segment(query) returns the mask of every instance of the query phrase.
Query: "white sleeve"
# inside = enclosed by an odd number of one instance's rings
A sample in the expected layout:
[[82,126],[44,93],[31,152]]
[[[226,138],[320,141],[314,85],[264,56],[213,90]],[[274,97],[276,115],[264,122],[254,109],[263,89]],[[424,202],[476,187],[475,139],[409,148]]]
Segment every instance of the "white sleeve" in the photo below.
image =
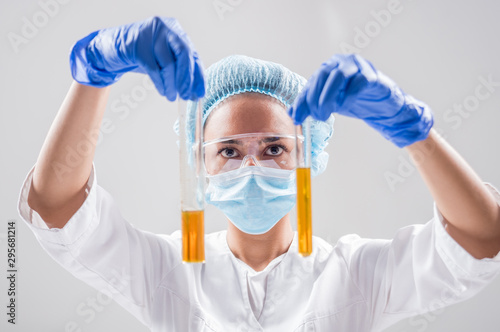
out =
[[[362,239],[355,235],[345,236],[339,240],[339,247],[345,259],[352,277],[371,308],[372,331],[380,331],[402,319],[438,309],[467,299],[476,294],[494,279],[500,272],[500,255],[498,254],[493,258],[475,259],[452,238],[445,229],[444,219],[434,203],[434,218],[425,225],[413,225],[400,229],[392,240],[378,240]],[[494,195],[500,205],[500,194],[492,185],[485,184]]]
[[110,296],[147,326],[150,326],[150,315],[153,295],[156,288],[164,276],[177,265],[182,263],[180,251],[180,241],[169,236],[155,234],[137,229],[124,219],[110,194],[97,184],[94,163],[87,185],[87,198],[63,228],[49,229],[38,213],[28,206],[27,199],[32,182],[34,166],[28,174],[21,189],[18,202],[19,214],[33,232],[41,245],[53,259],[75,276],[106,295]]

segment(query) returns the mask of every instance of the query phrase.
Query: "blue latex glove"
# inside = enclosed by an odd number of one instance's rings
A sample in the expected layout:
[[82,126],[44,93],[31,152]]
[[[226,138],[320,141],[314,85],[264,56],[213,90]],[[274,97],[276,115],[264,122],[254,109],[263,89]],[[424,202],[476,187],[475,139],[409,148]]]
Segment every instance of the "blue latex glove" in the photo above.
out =
[[361,119],[399,147],[403,147],[426,138],[433,124],[433,116],[429,107],[425,104],[404,93],[393,81],[374,68],[372,64],[358,55],[335,55],[321,66],[310,79],[288,112],[296,124],[300,124],[309,114],[319,120],[326,120],[333,112]]
[[104,29],[94,32],[80,40],[74,46],[70,55],[70,63],[72,76],[78,83],[98,87],[104,87],[117,82],[124,73],[131,71],[148,74],[151,78],[160,94],[166,96],[168,100],[175,101],[177,94],[184,99],[195,99],[203,96],[205,92],[203,71],[203,67],[191,42],[175,18],[153,17],[146,20],[117,27]]

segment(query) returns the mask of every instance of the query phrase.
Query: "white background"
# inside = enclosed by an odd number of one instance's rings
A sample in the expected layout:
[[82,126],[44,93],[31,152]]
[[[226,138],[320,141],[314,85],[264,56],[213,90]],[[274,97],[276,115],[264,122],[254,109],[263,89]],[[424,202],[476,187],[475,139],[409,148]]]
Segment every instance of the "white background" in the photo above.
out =
[[[0,331],[64,331],[67,323],[73,321],[84,331],[147,331],[136,319],[114,303],[99,306],[92,320],[77,314],[76,309],[97,296],[97,292],[65,271],[46,254],[17,214],[16,201],[22,181],[35,162],[51,123],[71,83],[67,56],[72,44],[94,30],[141,20],[153,15],[177,17],[192,40],[206,66],[229,54],[243,54],[280,63],[308,78],[320,64],[348,44],[394,80],[407,92],[428,103],[435,113],[435,126],[466,159],[484,180],[500,186],[499,128],[500,87],[496,87],[489,97],[473,106],[475,90],[481,77],[500,83],[498,32],[500,4],[496,1],[400,0],[395,11],[388,1],[370,0],[299,1],[189,0],[98,1],[66,0],[64,4],[50,0],[40,2],[53,4],[47,7],[34,0],[1,1],[0,16],[0,115],[0,305]],[[433,200],[413,166],[407,166],[408,154],[385,140],[361,121],[338,117],[334,137],[327,149],[331,156],[328,170],[313,182],[314,233],[333,243],[343,234],[355,233],[372,238],[391,238],[398,228],[413,223],[423,223],[431,219]],[[98,183],[113,195],[126,219],[143,229],[159,233],[170,233],[180,228],[176,137],[172,129],[176,116],[176,106],[149,89],[145,95],[140,74],[129,74],[113,87],[105,117],[113,126],[113,131],[103,136],[95,157]],[[499,331],[500,282],[498,278],[491,286],[471,300],[432,314],[404,321],[388,330],[394,332]],[[6,222],[11,219],[17,219],[18,269],[17,326],[6,323],[7,284],[6,279]],[[207,232],[224,229],[226,225],[220,214],[209,209],[206,225]],[[112,112],[110,105],[126,106],[121,97],[132,96],[128,114]],[[382,24],[377,22],[373,13],[390,9],[394,11]],[[453,112],[453,105],[468,104],[469,110],[460,115]],[[402,177],[391,187],[386,179],[387,171]],[[226,4],[225,11],[216,11],[216,4]],[[362,39],[359,31],[367,31],[370,35]],[[39,25],[30,31],[27,22]]]

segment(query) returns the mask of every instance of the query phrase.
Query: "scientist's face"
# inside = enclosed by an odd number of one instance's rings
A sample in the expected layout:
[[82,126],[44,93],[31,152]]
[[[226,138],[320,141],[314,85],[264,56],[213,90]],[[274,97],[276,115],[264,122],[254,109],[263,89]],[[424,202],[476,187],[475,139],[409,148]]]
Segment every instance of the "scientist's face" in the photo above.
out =
[[[204,133],[204,140],[205,142],[235,135],[253,133],[269,133],[294,135],[295,127],[283,104],[269,96],[258,93],[245,93],[229,97],[214,110],[210,114],[205,124]],[[258,154],[269,156],[269,158],[278,160],[273,156],[281,153],[282,159],[286,155],[285,151],[292,151],[294,147],[294,140],[281,139],[279,142],[270,142]],[[220,158],[220,153],[209,153],[205,152],[205,164],[210,175],[215,172],[217,161],[211,159]],[[229,155],[224,157],[231,157],[232,154],[245,152],[231,148],[221,153]],[[248,153],[255,155],[255,152],[244,151]],[[292,146],[284,146],[284,144],[290,145]]]

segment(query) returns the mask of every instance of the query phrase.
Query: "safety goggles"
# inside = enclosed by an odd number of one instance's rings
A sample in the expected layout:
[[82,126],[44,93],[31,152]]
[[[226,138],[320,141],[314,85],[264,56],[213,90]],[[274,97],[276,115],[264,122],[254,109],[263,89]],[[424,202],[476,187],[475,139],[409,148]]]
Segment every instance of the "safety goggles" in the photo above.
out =
[[[208,175],[214,175],[249,166],[257,166],[284,169],[294,169],[296,166],[296,142],[295,135],[290,134],[268,133],[248,133],[224,137],[204,142],[203,147],[204,151],[205,165]],[[303,136],[298,136],[300,143],[304,140]]]

